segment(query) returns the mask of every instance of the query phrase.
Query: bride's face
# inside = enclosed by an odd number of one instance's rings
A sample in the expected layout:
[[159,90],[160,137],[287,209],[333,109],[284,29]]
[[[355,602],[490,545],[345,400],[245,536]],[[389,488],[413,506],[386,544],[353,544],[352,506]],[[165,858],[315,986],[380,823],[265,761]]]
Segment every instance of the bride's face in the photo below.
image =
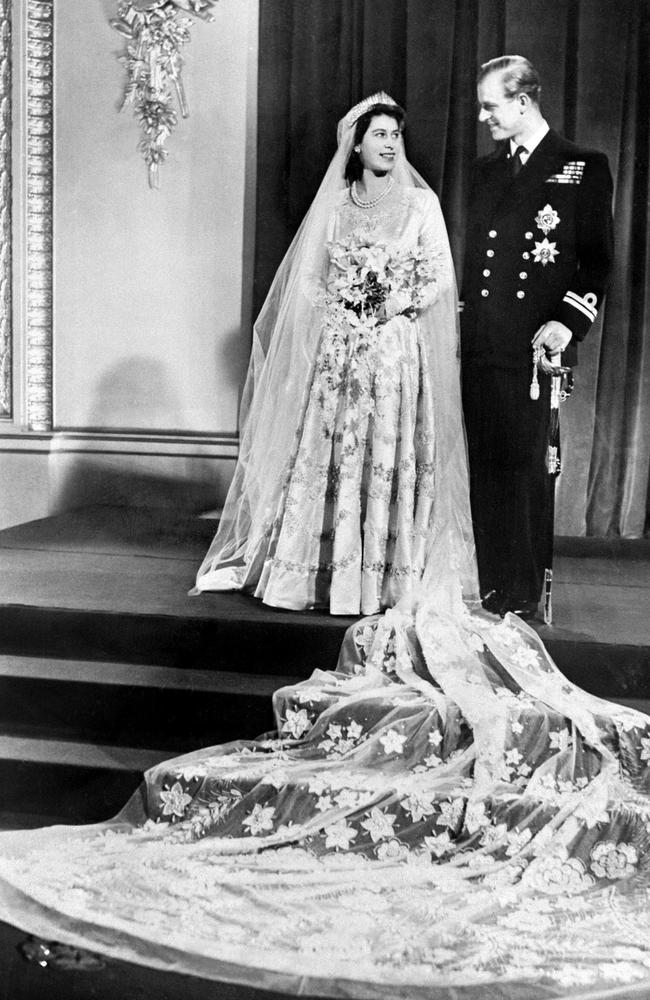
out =
[[393,169],[399,145],[402,141],[400,128],[396,120],[385,114],[380,114],[372,118],[360,144],[356,148],[364,168],[376,174],[384,174],[389,172]]

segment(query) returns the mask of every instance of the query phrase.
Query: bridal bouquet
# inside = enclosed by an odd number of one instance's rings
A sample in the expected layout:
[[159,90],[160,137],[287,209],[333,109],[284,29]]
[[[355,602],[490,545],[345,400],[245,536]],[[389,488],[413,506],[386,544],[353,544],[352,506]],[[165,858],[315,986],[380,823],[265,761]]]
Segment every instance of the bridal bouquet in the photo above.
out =
[[330,272],[327,284],[328,299],[333,304],[341,304],[346,311],[348,321],[353,325],[376,326],[399,314],[412,317],[430,297],[431,286],[435,281],[435,263],[421,245],[401,250],[389,249],[386,243],[371,241],[370,237],[352,233],[343,239],[329,243]]

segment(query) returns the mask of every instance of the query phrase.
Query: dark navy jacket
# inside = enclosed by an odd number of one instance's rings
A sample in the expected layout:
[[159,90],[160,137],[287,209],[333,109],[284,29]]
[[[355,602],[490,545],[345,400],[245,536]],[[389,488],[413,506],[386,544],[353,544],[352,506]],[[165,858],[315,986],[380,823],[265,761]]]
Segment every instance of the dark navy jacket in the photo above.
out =
[[550,130],[514,179],[511,174],[507,144],[475,163],[470,196],[463,281],[462,350],[465,361],[473,358],[502,367],[519,367],[531,363],[531,340],[542,324],[555,318],[572,330],[572,340],[563,356],[563,362],[571,365],[577,362],[577,343],[585,337],[602,304],[613,257],[612,180],[605,155],[577,146]]

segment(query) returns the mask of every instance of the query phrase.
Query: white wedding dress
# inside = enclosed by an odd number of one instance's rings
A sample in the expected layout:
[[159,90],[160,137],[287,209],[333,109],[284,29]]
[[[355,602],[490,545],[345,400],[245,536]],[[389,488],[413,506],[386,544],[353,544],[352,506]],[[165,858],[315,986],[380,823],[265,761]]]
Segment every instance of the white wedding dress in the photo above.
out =
[[[197,573],[196,591],[245,590],[273,606],[294,609],[325,607],[333,614],[370,615],[402,602],[412,603],[429,568],[452,566],[466,598],[476,597],[477,589],[459,375],[458,301],[449,239],[436,195],[407,163],[401,141],[386,196],[366,206],[356,204],[343,177],[354,139],[354,123],[342,121],[338,149],[316,197],[277,274],[254,330],[251,361],[243,396],[239,456],[217,533]],[[361,273],[384,277],[391,294],[376,310],[367,304],[350,277]]]
[[[395,604],[420,582],[434,508],[435,478],[435,419],[423,329],[417,317],[397,316],[375,327],[352,326],[338,295],[326,307],[304,418],[278,507],[257,572],[247,569],[240,585],[254,587],[255,596],[276,607],[294,608],[327,607],[332,614],[372,614]],[[410,247],[419,247],[436,265],[430,293],[432,299],[440,285],[453,286],[454,278],[446,243],[438,248],[431,222],[434,217],[432,192],[397,186],[380,206],[370,211],[356,207],[345,190],[333,215],[330,245],[340,246],[352,236],[384,254],[407,255]]]

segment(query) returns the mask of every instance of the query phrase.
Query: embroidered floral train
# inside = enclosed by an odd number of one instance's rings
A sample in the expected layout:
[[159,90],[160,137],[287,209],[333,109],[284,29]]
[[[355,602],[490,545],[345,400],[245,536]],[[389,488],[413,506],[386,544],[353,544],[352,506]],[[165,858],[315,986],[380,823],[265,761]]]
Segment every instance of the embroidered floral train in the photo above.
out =
[[391,988],[412,997],[464,997],[516,997],[523,983],[536,984],[546,995],[625,996],[650,984],[648,877],[650,858],[650,718],[583,693],[558,672],[535,633],[513,616],[502,622],[458,603],[454,606],[420,609],[413,618],[392,610],[348,630],[336,672],[316,671],[310,679],[275,693],[276,734],[202,750],[155,767],[123,813],[110,823],[90,828],[62,828],[0,836],[0,916],[36,933],[139,962],[305,994],[381,997]]

